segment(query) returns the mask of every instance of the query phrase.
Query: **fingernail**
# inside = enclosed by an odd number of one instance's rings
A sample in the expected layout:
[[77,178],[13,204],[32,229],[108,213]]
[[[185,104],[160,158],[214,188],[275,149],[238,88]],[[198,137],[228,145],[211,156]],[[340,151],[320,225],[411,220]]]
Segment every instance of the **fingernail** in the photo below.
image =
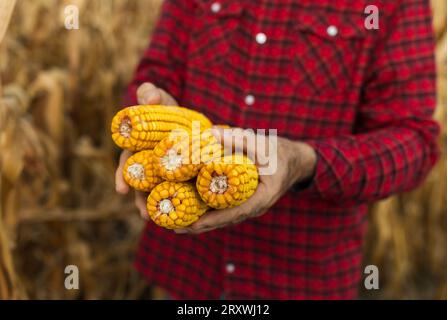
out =
[[147,104],[156,102],[157,98],[157,93],[153,91],[150,92],[145,94],[143,98],[145,102],[146,104],[147,102]]
[[151,98],[152,98],[152,94],[147,94],[143,96],[143,101],[146,105],[147,104],[149,103]]

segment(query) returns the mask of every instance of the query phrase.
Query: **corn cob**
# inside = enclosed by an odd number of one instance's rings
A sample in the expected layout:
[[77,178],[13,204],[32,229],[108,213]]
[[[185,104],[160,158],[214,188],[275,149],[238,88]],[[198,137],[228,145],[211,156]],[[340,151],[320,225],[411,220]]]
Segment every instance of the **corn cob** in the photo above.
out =
[[209,209],[201,199],[192,183],[186,182],[174,182],[166,181],[159,184],[152,190],[147,199],[147,210],[152,220],[158,225],[170,229],[176,229],[185,227],[195,222]]
[[198,191],[203,201],[210,207],[218,209],[229,208],[240,205],[253,195],[258,185],[258,172],[256,167],[250,159],[242,155],[223,156],[220,161],[213,161],[208,163],[202,167],[197,178],[196,185]]
[[221,145],[213,135],[210,130],[196,133],[174,130],[165,138],[160,141],[154,149],[154,165],[157,175],[168,181],[187,181],[197,176],[199,171],[203,164],[221,158],[223,153],[223,149]]
[[213,126],[215,126],[215,127],[223,129],[231,129],[231,126],[230,126],[226,124],[218,124]]
[[213,125],[211,121],[203,114],[194,110],[182,107],[178,107],[180,108],[188,114],[188,118],[192,119],[192,121],[199,121],[201,129],[201,130],[205,130],[212,127]]
[[156,175],[153,165],[153,151],[149,150],[145,150],[137,153],[128,158],[124,165],[123,172],[123,176],[127,184],[137,190],[142,191],[149,192],[158,184],[162,182],[162,179]]
[[[204,164],[221,159],[224,154],[224,149],[220,142],[217,140],[210,130],[206,130],[201,132],[200,141],[200,163]],[[193,151],[196,152],[196,150]]]
[[170,181],[178,181],[176,182],[186,181],[196,177],[201,167],[199,156],[199,153],[194,150],[198,148],[193,148],[193,138],[191,132],[185,131],[178,131],[174,130],[165,138],[160,141],[154,148],[154,167],[158,175],[164,179]]
[[133,151],[137,151],[149,149],[153,149],[160,140],[167,136],[170,131],[176,129],[191,130],[194,121],[198,121],[201,125],[203,131],[211,126],[211,122],[203,115],[195,111],[181,107],[153,105],[136,106],[128,107],[118,112],[114,117],[111,124],[112,138],[119,147]]

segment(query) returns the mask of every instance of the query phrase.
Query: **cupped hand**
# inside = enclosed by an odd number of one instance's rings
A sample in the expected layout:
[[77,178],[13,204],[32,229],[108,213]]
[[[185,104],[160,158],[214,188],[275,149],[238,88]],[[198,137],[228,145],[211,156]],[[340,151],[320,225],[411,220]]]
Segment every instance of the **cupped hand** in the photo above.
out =
[[264,143],[265,144],[254,143],[259,139],[272,139],[267,137],[254,134],[250,139],[247,139],[247,132],[241,129],[219,129],[217,128],[212,131],[225,147],[254,156],[255,163],[259,166],[262,166],[257,159],[265,158],[265,150],[255,147],[261,145],[273,145],[273,150],[268,150],[276,153],[276,169],[272,173],[259,176],[259,183],[256,192],[245,202],[239,206],[233,208],[210,211],[204,215],[196,222],[187,228],[176,230],[177,233],[186,233],[197,234],[239,223],[247,219],[261,216],[271,207],[277,202],[279,198],[289,190],[291,186],[298,182],[310,178],[313,174],[316,162],[316,154],[312,147],[307,144],[293,141],[283,138],[277,137],[274,144]]

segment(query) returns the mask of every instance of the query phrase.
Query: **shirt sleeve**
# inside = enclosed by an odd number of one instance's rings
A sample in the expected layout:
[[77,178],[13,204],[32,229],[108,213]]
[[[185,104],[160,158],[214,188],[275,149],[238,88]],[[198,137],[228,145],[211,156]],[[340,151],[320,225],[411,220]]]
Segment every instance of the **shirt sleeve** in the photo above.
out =
[[393,194],[410,190],[422,182],[436,161],[439,153],[437,142],[439,127],[432,117],[436,102],[435,85],[434,42],[431,24],[431,13],[428,0],[407,0],[400,3],[396,12],[390,19],[390,26],[385,37],[380,40],[381,47],[377,47],[369,68],[369,75],[364,87],[362,101],[358,114],[358,119],[354,134],[319,140],[308,141],[316,150],[318,158],[314,179],[307,191],[327,200],[348,204],[357,204],[375,201]]
[[126,105],[132,105],[137,104],[136,92],[138,87],[145,82],[151,82],[158,87],[163,89],[179,100],[182,93],[185,74],[189,36],[188,31],[193,20],[195,7],[194,1],[186,0],[165,0],[162,7],[161,14],[153,35],[149,46],[146,50],[138,66],[132,81],[129,85],[125,99]]

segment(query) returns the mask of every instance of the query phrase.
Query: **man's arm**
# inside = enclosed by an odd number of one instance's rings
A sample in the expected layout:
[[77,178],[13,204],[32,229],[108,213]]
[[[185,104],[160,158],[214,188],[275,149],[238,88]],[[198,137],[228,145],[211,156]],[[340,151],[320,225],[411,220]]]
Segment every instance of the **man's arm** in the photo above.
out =
[[182,94],[187,58],[187,50],[189,39],[189,31],[194,15],[195,6],[193,1],[185,0],[165,0],[162,9],[160,17],[151,40],[150,45],[145,52],[138,66],[133,79],[128,88],[126,100],[126,105],[138,104],[137,93],[138,88],[144,83],[148,82],[154,85],[178,100]]
[[421,183],[438,158],[437,136],[439,129],[437,124],[431,118],[436,103],[435,84],[434,46],[429,0],[408,0],[400,2],[385,37],[377,48],[377,54],[371,63],[369,72],[370,78],[364,89],[363,101],[358,116],[357,134],[308,142],[317,152],[318,160],[312,186],[305,192],[314,193],[323,198],[345,204],[369,202],[384,198],[392,194],[410,190]]

